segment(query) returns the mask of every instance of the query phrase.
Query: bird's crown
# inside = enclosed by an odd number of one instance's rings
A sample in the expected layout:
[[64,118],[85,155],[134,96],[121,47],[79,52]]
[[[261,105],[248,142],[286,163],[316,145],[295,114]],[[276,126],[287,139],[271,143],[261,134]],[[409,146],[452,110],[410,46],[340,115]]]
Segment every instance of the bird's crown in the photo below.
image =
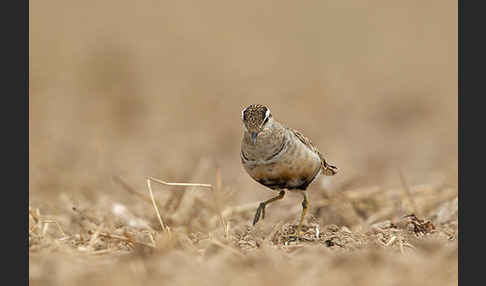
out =
[[271,116],[270,111],[266,106],[259,104],[252,104],[245,108],[242,112],[242,119],[247,128],[252,130],[256,130],[261,128]]

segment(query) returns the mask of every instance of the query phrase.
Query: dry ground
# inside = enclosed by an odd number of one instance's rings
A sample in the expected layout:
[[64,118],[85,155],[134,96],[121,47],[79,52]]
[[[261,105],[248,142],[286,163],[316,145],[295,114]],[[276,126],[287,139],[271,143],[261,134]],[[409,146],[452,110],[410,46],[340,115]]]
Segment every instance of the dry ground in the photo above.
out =
[[[457,117],[457,2],[451,1],[340,1],[236,1],[129,1],[30,1],[30,76],[29,277],[32,285],[339,285],[456,285],[458,256]],[[275,195],[247,176],[240,163],[241,110],[250,103],[268,104],[275,118],[304,133],[340,171],[335,177],[319,177],[309,188],[311,208],[305,222],[305,236],[299,241],[293,235],[301,208],[299,195],[291,194],[267,208],[267,217],[254,227],[250,225],[259,202]],[[147,175],[173,182],[210,183],[214,189],[171,187],[153,184],[155,198],[167,230],[162,230],[145,184]]]

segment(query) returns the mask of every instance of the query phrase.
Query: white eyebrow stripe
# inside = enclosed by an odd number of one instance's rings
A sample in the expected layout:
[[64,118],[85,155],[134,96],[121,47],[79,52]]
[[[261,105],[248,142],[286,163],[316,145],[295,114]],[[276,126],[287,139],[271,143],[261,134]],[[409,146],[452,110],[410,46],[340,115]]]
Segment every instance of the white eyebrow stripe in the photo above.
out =
[[268,107],[265,115],[265,119],[269,117],[270,113],[270,109],[269,111]]

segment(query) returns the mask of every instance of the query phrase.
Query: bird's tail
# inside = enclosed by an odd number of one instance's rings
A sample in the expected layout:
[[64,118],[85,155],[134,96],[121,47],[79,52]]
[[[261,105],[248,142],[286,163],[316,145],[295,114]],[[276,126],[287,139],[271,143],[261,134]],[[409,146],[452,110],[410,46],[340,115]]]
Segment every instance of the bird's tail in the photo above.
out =
[[322,156],[320,156],[321,158],[321,165],[322,173],[327,176],[332,176],[336,174],[337,172],[337,167],[332,165],[328,164]]

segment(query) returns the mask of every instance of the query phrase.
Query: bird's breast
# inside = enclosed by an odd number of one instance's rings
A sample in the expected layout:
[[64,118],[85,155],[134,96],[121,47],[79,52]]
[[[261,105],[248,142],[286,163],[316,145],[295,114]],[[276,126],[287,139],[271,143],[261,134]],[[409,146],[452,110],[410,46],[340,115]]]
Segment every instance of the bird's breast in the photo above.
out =
[[278,157],[277,160],[269,160],[251,161],[243,162],[244,168],[253,179],[270,188],[275,189],[305,189],[310,182],[315,178],[319,171],[321,166],[321,162],[319,156],[303,145],[297,144],[301,142],[290,142]]

